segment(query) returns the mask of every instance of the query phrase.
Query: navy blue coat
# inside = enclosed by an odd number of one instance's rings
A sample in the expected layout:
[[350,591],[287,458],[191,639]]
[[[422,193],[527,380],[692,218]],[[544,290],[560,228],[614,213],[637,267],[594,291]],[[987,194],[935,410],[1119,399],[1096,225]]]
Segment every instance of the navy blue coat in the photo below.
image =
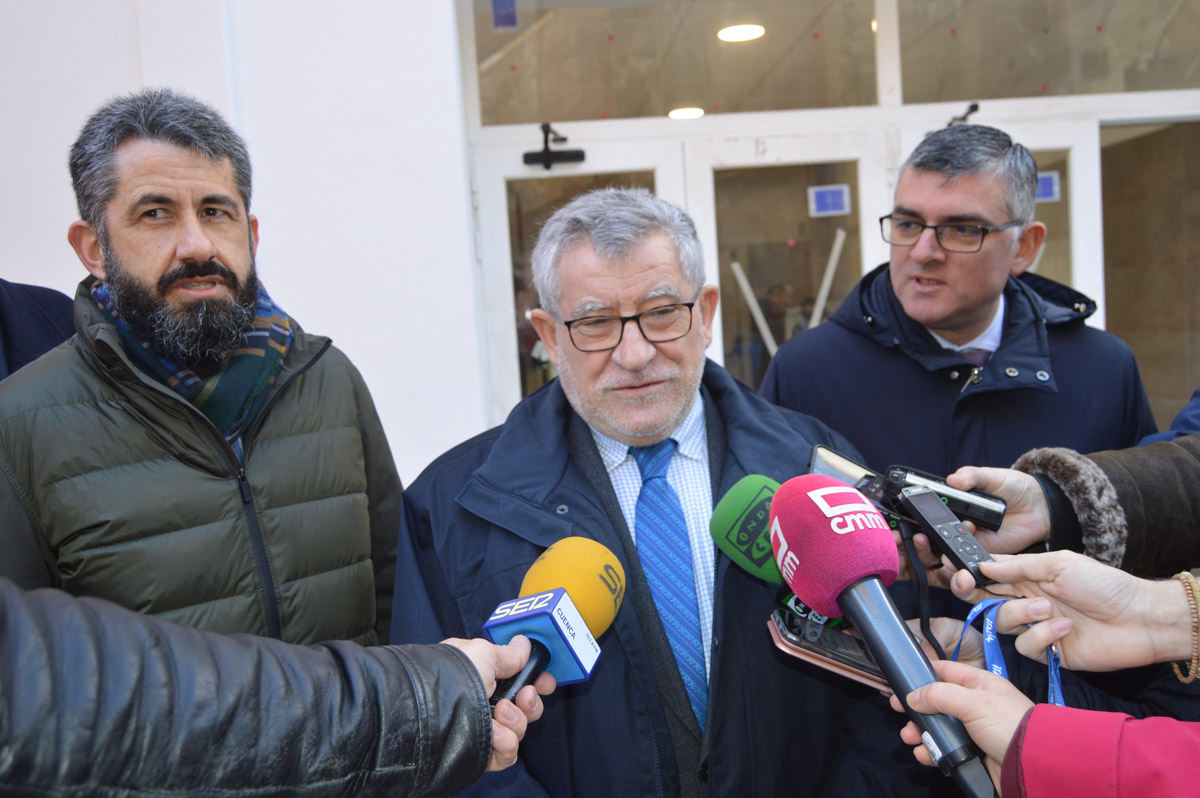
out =
[[1030,448],[1061,445],[1083,453],[1129,447],[1157,429],[1133,354],[1122,340],[1084,324],[1096,304],[1075,290],[1030,273],[1009,279],[1005,290],[1006,308],[1001,346],[977,374],[966,357],[941,347],[924,328],[906,316],[894,294],[885,263],[863,278],[826,324],[800,334],[782,345],[766,373],[761,393],[777,404],[815,416],[850,439],[875,471],[900,464],[944,476],[963,465],[1007,467]]
[[[627,574],[627,595],[610,630],[599,639],[602,653],[591,680],[562,688],[547,698],[544,717],[529,728],[517,767],[483,778],[477,794],[524,796],[546,795],[605,798],[679,795],[681,782],[647,643],[635,611],[637,586],[617,532],[587,479],[570,455],[567,440],[572,411],[556,380],[521,402],[503,425],[472,439],[441,456],[406,490],[391,639],[395,642],[433,642],[449,636],[474,637],[499,602],[516,597],[523,576],[536,557],[555,541],[574,534],[595,538],[618,555]],[[714,594],[714,628],[707,731],[702,743],[708,766],[704,767],[711,796],[791,796],[857,794],[872,765],[869,757],[848,755],[843,741],[846,689],[851,683],[776,651],[765,627],[776,602],[777,588],[748,575],[719,553]],[[811,445],[821,443],[857,456],[846,440],[811,418],[775,408],[710,361],[702,382],[724,425],[726,448],[718,498],[746,473],[764,474],[781,482],[806,470]],[[903,724],[897,716],[891,735]]]
[[1189,400],[1176,416],[1168,429],[1146,436],[1140,441],[1141,445],[1157,442],[1174,440],[1182,436],[1200,433],[1200,389],[1197,389]]
[[50,288],[14,283],[0,279],[0,380],[56,346],[74,334],[73,301],[66,295]]

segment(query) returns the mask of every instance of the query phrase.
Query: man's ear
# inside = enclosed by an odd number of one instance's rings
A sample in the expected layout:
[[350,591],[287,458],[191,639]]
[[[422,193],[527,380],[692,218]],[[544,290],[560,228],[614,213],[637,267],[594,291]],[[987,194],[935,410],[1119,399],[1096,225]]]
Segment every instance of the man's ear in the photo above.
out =
[[1014,277],[1022,273],[1028,268],[1035,263],[1044,243],[1047,230],[1045,224],[1038,222],[1032,222],[1022,231],[1018,240],[1017,251],[1009,274]]
[[536,308],[531,311],[530,319],[539,337],[542,342],[553,365],[558,366],[558,353],[557,338],[558,328],[557,323],[553,316],[541,308]]
[[103,250],[98,234],[91,224],[83,221],[75,221],[68,229],[68,241],[89,273],[103,282],[106,278],[106,267]]
[[251,253],[256,256],[257,251],[257,247],[259,243],[258,218],[254,215],[249,215],[249,226],[251,241]]
[[710,284],[703,287],[697,300],[702,322],[706,348],[711,345],[713,336],[713,322],[719,299],[719,289],[714,285]]

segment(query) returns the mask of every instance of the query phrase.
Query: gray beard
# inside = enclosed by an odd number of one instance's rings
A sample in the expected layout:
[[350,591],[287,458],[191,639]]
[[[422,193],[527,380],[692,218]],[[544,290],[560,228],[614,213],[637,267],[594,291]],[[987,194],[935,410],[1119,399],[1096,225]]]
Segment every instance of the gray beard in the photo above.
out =
[[[671,416],[662,420],[658,427],[650,428],[633,426],[620,416],[620,407],[604,407],[604,400],[598,394],[599,382],[586,395],[580,390],[577,377],[566,355],[566,347],[574,345],[560,337],[558,341],[558,367],[560,385],[572,407],[589,426],[602,432],[617,441],[630,445],[644,445],[664,439],[681,424],[691,409],[693,400],[702,380],[704,365],[704,346],[701,339],[696,339],[701,356],[694,369],[682,369],[679,375],[679,381],[670,398],[678,402]],[[635,404],[643,407],[663,400],[657,397],[638,400]]]
[[[252,258],[249,276],[243,283],[224,266],[211,261],[205,264],[184,264],[172,270],[153,288],[148,288],[127,274],[109,244],[103,241],[109,299],[112,310],[129,324],[134,336],[147,344],[157,356],[192,367],[218,364],[228,353],[243,345],[246,332],[252,327],[258,292],[258,284]],[[172,308],[165,299],[165,291],[176,275],[193,276],[219,272],[234,290],[234,300],[206,300],[189,303],[181,308]]]

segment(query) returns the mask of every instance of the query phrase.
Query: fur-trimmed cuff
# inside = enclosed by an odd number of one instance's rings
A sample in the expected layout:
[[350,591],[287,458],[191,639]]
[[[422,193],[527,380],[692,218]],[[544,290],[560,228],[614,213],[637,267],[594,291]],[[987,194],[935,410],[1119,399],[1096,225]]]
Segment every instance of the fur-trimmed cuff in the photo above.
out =
[[1126,516],[1118,502],[1116,490],[1104,472],[1091,460],[1075,451],[1065,448],[1038,448],[1025,453],[1012,465],[1015,470],[1042,475],[1054,482],[1070,500],[1083,531],[1084,554],[1105,564],[1119,568],[1124,557],[1128,532]]

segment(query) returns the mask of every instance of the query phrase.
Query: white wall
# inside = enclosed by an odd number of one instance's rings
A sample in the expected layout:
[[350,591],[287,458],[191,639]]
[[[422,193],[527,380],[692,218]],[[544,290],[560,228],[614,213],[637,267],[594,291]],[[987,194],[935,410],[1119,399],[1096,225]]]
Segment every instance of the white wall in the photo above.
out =
[[477,295],[457,30],[453,3],[238,0],[0,0],[0,101],[6,124],[0,126],[0,241],[0,276],[10,280],[47,285],[71,294],[84,272],[65,240],[66,227],[77,217],[66,166],[66,153],[86,116],[112,95],[165,84],[192,94],[222,110],[248,142],[255,171],[252,210],[260,219],[259,275],[274,298],[308,330],[328,335],[356,362],[376,398],[402,479],[409,483],[434,456],[484,427],[481,348],[475,320]]

